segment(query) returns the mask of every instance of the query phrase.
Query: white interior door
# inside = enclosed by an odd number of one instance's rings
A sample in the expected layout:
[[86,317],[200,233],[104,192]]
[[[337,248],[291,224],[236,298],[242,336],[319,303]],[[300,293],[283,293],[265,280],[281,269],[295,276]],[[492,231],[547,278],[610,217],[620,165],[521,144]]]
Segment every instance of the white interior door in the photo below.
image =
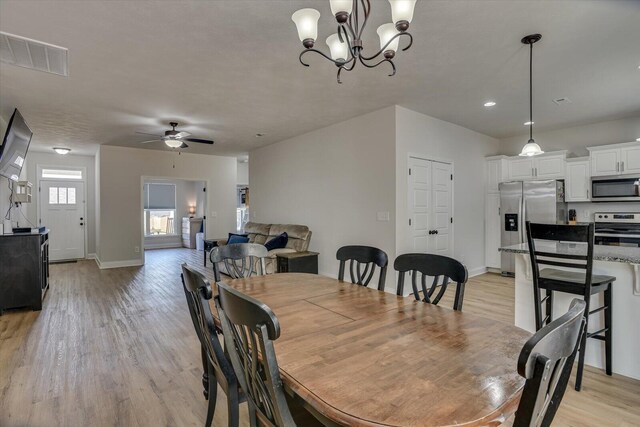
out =
[[452,181],[451,176],[452,168],[451,164],[410,157],[409,162],[409,186],[408,193],[410,216],[409,224],[412,250],[419,253],[431,253],[449,256],[453,256],[452,209]]
[[429,232],[431,221],[430,217],[432,209],[431,202],[432,204],[431,162],[426,160],[414,158],[410,158],[409,166],[410,170],[409,179],[409,190],[408,194],[410,211],[410,225],[411,246],[415,252],[429,252],[430,236]]
[[49,253],[51,261],[85,258],[85,247],[84,230],[85,218],[84,183],[71,181],[41,181],[39,201],[40,211],[40,225],[49,228]]
[[433,191],[432,189],[433,200],[432,204],[433,212],[431,216],[432,222],[431,229],[434,234],[432,234],[430,249],[431,253],[447,256],[452,256],[452,234],[451,230],[452,226],[452,169],[451,164],[436,162],[432,162],[432,177]]

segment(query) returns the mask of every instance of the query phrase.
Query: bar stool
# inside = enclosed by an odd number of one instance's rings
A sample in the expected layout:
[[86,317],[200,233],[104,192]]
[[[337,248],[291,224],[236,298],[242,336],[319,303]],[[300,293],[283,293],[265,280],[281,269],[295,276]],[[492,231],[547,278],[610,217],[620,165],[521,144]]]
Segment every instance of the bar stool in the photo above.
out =
[[[585,328],[580,341],[578,367],[576,377],[575,390],[580,391],[581,387],[587,337],[605,341],[605,365],[607,375],[612,375],[612,284],[617,278],[610,276],[593,274],[594,224],[580,225],[539,224],[527,222],[526,226],[533,278],[536,330],[540,329],[552,321],[553,291],[582,295],[586,303],[585,316]],[[576,253],[536,249],[535,239],[559,242],[586,243],[587,255]],[[589,315],[604,311],[604,328],[594,332],[588,332]],[[590,311],[590,296],[604,292],[604,305]],[[565,269],[546,268],[540,269],[540,265],[560,267]],[[545,297],[541,299],[540,290],[545,289]],[[542,314],[542,303],[545,303],[545,318]]]

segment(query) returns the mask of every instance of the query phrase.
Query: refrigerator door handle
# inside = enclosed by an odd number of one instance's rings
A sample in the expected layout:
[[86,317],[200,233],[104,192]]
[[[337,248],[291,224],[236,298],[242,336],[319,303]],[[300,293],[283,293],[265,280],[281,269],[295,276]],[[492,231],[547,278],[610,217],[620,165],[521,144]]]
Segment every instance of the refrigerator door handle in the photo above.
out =
[[526,234],[525,230],[526,218],[526,198],[524,197],[522,198],[521,209],[520,222],[519,226],[520,232],[520,237],[521,243],[526,243]]

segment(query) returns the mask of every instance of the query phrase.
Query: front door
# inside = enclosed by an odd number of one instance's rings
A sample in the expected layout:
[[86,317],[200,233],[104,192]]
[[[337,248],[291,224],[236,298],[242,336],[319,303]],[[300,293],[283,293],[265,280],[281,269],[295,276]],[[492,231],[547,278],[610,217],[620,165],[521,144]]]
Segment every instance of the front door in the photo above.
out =
[[84,183],[71,181],[40,181],[40,225],[49,228],[49,253],[51,261],[85,258],[85,251],[84,226],[85,221]]

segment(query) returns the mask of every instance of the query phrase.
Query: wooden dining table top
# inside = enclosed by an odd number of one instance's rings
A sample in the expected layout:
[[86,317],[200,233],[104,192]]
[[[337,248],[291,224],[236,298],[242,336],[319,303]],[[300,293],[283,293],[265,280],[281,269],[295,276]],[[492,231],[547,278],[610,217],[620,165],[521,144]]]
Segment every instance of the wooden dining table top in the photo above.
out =
[[517,372],[517,361],[520,350],[531,334],[512,325],[439,306],[418,302],[412,297],[402,297],[322,276],[302,273],[283,273],[228,281],[234,288],[265,303],[277,315],[281,328],[281,336],[275,343],[276,354],[282,378],[286,386],[322,415],[338,425],[361,426],[473,426],[497,425],[505,421],[517,408],[524,382]]

